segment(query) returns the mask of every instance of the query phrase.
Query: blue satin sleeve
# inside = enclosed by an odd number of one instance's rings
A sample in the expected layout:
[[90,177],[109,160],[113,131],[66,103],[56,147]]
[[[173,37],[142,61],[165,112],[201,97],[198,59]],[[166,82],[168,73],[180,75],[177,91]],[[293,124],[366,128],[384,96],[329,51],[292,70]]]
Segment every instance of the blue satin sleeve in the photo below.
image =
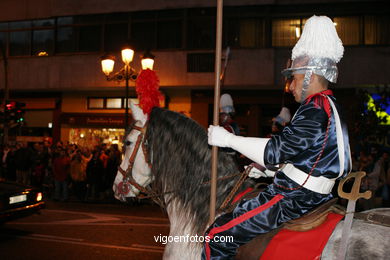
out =
[[311,103],[305,105],[301,105],[290,125],[285,127],[281,134],[273,136],[267,144],[264,156],[264,163],[273,165],[283,163],[290,160],[296,156],[309,149],[314,147],[318,143],[322,142],[323,140],[327,125],[328,118],[327,115],[323,109],[316,107]]

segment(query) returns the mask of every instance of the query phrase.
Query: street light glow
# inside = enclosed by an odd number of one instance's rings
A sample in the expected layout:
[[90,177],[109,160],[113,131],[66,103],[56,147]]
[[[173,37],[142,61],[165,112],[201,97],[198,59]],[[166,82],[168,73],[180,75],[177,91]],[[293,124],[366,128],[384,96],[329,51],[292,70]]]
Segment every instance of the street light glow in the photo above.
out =
[[109,58],[105,58],[104,60],[103,58],[101,62],[102,68],[103,73],[107,76],[113,71],[114,64],[114,62],[115,64],[114,59]]
[[127,65],[128,65],[132,62],[134,54],[134,50],[133,50],[129,48],[126,48],[121,51],[122,57],[122,61]]
[[143,71],[144,70],[148,69],[153,70],[154,60],[155,56],[148,50],[142,55],[141,62]]
[[142,68],[144,70],[148,69],[153,70],[154,60],[155,59],[149,58],[145,58],[141,60]]
[[[124,105],[125,111],[125,124],[124,128],[128,128],[129,118],[129,108],[128,104],[129,96],[129,81],[136,81],[138,74],[130,64],[133,59],[134,55],[134,50],[129,47],[126,47],[121,50],[122,60],[125,64],[125,66],[117,72],[112,74],[113,70],[115,57],[110,55],[105,55],[101,57],[102,71],[106,76],[106,80],[110,81],[115,80],[119,82],[121,81],[125,81],[125,101]],[[142,69],[144,70],[148,69],[153,70],[154,60],[154,55],[149,52],[151,51],[147,51],[141,56],[141,61]]]

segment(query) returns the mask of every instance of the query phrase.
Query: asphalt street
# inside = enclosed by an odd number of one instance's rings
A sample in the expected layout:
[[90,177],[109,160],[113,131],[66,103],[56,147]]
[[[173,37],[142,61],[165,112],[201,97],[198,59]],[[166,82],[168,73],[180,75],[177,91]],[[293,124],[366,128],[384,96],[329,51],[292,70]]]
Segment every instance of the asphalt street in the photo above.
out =
[[164,212],[157,206],[150,203],[144,203],[140,205],[133,205],[117,203],[98,203],[56,202],[48,201],[45,209],[41,210],[41,214],[10,221],[0,226],[0,260],[21,259],[25,260],[32,259],[46,260],[79,259],[92,259],[96,260],[103,259],[143,259],[148,260],[161,259],[164,248],[163,244],[155,242],[154,236],[168,235],[169,229],[169,222]]

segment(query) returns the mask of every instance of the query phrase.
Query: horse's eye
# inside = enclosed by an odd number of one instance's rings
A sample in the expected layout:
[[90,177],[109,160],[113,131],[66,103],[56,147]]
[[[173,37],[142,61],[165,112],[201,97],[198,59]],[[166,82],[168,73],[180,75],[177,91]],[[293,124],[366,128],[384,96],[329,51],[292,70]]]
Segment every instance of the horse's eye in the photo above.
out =
[[125,144],[126,146],[130,146],[131,144],[131,142],[130,141],[126,141]]

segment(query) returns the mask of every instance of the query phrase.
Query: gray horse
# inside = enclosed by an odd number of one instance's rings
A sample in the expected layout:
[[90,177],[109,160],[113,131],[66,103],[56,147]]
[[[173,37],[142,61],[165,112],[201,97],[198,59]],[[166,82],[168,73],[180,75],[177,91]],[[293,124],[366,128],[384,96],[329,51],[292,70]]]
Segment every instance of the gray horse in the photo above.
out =
[[[125,155],[115,180],[113,189],[117,198],[124,201],[128,197],[135,197],[141,192],[148,191],[144,188],[151,184],[153,196],[157,196],[166,209],[170,222],[170,236],[188,237],[203,236],[208,224],[210,192],[209,185],[203,185],[209,181],[211,154],[207,141],[207,133],[199,124],[181,114],[158,108],[154,108],[148,119],[137,106],[131,104],[135,125],[129,132],[125,139],[126,148]],[[389,259],[390,253],[390,227],[370,224],[360,220],[355,220],[352,227],[352,232],[346,259]],[[203,243],[194,241],[183,240],[179,242],[168,242],[165,247],[164,259],[178,260],[176,259],[196,260],[200,259]],[[336,259],[343,222],[339,222],[322,254],[322,259]],[[238,168],[232,159],[225,154],[219,153],[218,173],[220,177],[231,175],[238,172]],[[237,180],[237,178],[223,178],[218,182],[217,197],[217,207],[219,207]],[[389,215],[390,210],[379,210],[384,214]],[[136,184],[129,184],[129,177],[132,177],[131,181]]]

